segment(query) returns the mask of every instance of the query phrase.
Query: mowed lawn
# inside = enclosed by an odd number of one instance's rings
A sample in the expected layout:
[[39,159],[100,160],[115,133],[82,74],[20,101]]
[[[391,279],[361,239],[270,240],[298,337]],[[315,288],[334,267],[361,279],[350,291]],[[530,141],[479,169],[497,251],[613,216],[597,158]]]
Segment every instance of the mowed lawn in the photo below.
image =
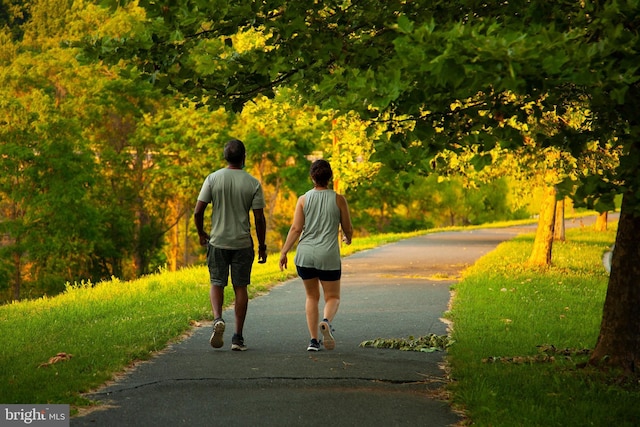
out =
[[567,242],[555,242],[553,248],[553,264],[549,269],[530,268],[525,264],[531,252],[534,236],[523,236],[502,244],[466,271],[463,280],[455,285],[452,309],[447,316],[453,323],[451,337],[455,343],[448,350],[452,381],[450,388],[454,404],[465,411],[474,426],[640,426],[640,388],[637,379],[625,379],[616,372],[605,373],[589,368],[581,368],[597,340],[608,279],[602,260],[615,238],[615,227],[605,232],[595,232],[588,227],[567,230]]

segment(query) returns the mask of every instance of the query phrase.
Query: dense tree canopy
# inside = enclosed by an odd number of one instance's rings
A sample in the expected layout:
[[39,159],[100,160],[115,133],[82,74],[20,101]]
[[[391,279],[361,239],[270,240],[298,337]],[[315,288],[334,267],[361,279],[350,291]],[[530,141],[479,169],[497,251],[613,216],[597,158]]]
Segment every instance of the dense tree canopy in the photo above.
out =
[[[138,72],[121,64],[77,63],[78,50],[68,42],[93,33],[111,37],[142,29],[144,11],[132,4],[112,12],[85,1],[56,2],[55,8],[49,0],[36,0],[25,2],[0,1],[0,223],[0,300],[28,298],[64,291],[65,282],[98,281],[111,278],[131,279],[166,265],[172,270],[199,260],[202,255],[189,220],[197,192],[206,174],[223,165],[222,146],[231,137],[242,137],[249,147],[248,168],[263,181],[270,203],[269,239],[274,249],[289,223],[295,196],[308,187],[308,154],[315,152],[331,155],[332,146],[341,146],[336,162],[350,166],[337,170],[343,183],[353,187],[375,167],[369,161],[372,140],[362,131],[367,126],[357,117],[335,117],[335,113],[295,102],[300,98],[281,91],[277,98],[255,97],[243,113],[203,108],[204,100],[168,95]],[[234,36],[236,45],[250,47],[263,40],[259,34]],[[333,142],[340,132],[350,135],[338,144]],[[360,158],[355,168],[349,161]]]
[[[426,169],[426,163],[437,150],[475,144],[488,151],[500,143],[507,147],[520,147],[529,136],[542,146],[555,146],[577,156],[589,146],[618,142],[622,148],[620,166],[612,172],[603,169],[576,182],[575,201],[604,210],[612,208],[614,194],[625,194],[600,338],[592,359],[594,363],[604,360],[633,372],[640,369],[640,254],[636,237],[640,231],[640,182],[638,141],[640,130],[637,115],[639,99],[638,60],[640,18],[637,1],[472,1],[347,0],[318,2],[177,0],[140,2],[147,12],[144,30],[118,38],[91,39],[87,45],[88,57],[110,60],[125,58],[165,91],[206,98],[211,102],[240,108],[257,94],[272,95],[280,85],[292,86],[319,105],[360,113],[363,117],[388,122],[390,130],[401,123],[402,130],[386,143],[387,151],[396,150],[407,154],[405,165]],[[527,130],[511,126],[512,118],[523,124],[530,117],[541,118],[550,111],[559,117],[553,131]],[[255,31],[264,35],[263,41],[248,49],[237,49],[233,35]],[[568,126],[565,114],[576,105],[582,105],[588,113],[587,126]]]
[[[555,133],[539,132],[532,135],[541,145],[555,145],[579,154],[590,141],[605,143],[613,137],[623,138],[619,131],[629,128],[626,117],[634,110],[635,66],[627,50],[635,44],[634,3],[547,2],[457,2],[372,1],[340,1],[315,3],[276,1],[203,2],[193,1],[140,3],[147,11],[147,30],[118,38],[93,39],[89,50],[94,58],[128,58],[163,89],[187,95],[207,96],[209,102],[240,107],[259,93],[270,95],[282,84],[293,86],[317,103],[393,122],[412,122],[409,133],[406,125],[398,138],[404,149],[419,154],[410,158],[424,159],[436,149],[462,143],[479,143],[488,150],[497,143],[522,145],[522,131],[509,125],[509,118],[541,117],[550,110],[559,114]],[[603,198],[609,208],[618,182],[606,177],[592,177],[588,185],[598,191],[586,191],[583,198],[590,203]],[[589,128],[576,130],[561,116],[574,105],[589,102]],[[235,33],[257,31],[265,35],[262,43],[249,48],[235,48]]]

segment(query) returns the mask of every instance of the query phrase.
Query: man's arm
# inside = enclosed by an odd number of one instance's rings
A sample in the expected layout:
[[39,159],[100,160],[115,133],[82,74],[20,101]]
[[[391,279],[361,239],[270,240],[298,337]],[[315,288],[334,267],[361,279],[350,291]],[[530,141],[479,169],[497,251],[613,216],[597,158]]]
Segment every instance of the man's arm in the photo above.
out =
[[304,211],[305,195],[303,195],[298,198],[295,209],[293,221],[284,244],[281,250],[279,265],[281,270],[286,269],[288,263],[287,254],[291,249],[302,233],[305,222]]
[[258,241],[258,256],[259,258],[258,263],[266,263],[267,257],[267,250],[265,241],[266,237],[266,220],[263,209],[253,209],[257,237]]
[[194,210],[194,220],[199,237],[199,241],[201,246],[207,246],[209,241],[210,237],[208,233],[204,231],[204,216],[206,208],[208,204],[199,200],[198,200]]

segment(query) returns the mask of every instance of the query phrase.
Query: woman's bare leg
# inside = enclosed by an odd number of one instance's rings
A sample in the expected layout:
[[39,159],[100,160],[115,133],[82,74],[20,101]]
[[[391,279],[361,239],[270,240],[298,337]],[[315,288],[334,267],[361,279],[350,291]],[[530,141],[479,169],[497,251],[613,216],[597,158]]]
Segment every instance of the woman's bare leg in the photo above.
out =
[[319,305],[320,293],[319,281],[317,277],[313,279],[303,280],[304,286],[305,286],[306,296],[305,309],[307,324],[310,336],[313,339],[318,339]]
[[332,322],[337,313],[339,307],[340,301],[340,280],[335,281],[321,281],[322,286],[324,295],[324,299],[325,303],[324,308],[324,318]]

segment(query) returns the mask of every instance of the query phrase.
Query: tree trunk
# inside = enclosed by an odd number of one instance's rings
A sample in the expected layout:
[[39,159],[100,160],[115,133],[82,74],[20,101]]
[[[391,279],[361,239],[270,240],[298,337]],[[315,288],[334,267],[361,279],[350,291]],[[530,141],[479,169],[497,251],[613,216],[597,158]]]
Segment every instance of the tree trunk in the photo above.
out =
[[595,231],[607,231],[608,212],[604,211],[606,212],[601,213],[596,219],[596,221],[594,227]]
[[189,231],[190,219],[189,215],[185,215],[184,218],[185,219],[184,226],[184,230],[183,253],[183,266],[190,265],[191,262],[189,258]]
[[556,202],[555,212],[554,235],[553,240],[558,241],[565,242],[565,221],[564,223],[565,215],[565,203],[564,199]]
[[12,282],[12,297],[14,301],[20,300],[21,295],[22,279],[21,256],[18,252],[14,252],[12,256],[14,272]]
[[611,270],[603,312],[603,316],[598,340],[588,364],[594,365],[621,368],[628,373],[640,374],[640,245],[637,240],[640,233],[640,216],[634,216],[633,208],[633,194],[624,194],[614,249],[611,262]]
[[379,211],[380,218],[378,222],[378,232],[380,232],[383,230],[385,221],[385,214],[386,216],[385,209],[385,204],[383,201],[380,206],[380,213]]
[[532,253],[529,259],[529,264],[539,266],[549,266],[551,262],[555,220],[556,194],[557,192],[555,187],[549,187],[545,192],[545,196],[541,206],[540,214]]
[[171,214],[172,216],[170,221],[173,225],[169,241],[170,242],[169,249],[168,265],[169,271],[177,271],[178,267],[178,260],[181,250],[180,244],[181,242],[181,237],[179,223],[180,225],[179,216],[181,211],[180,202],[174,199],[174,200],[169,201]]
[[134,226],[134,235],[133,237],[134,241],[133,264],[136,278],[142,276],[145,272],[145,261],[143,235],[143,229],[147,222],[147,216],[142,207],[142,202],[139,197],[137,203],[138,206],[135,213],[136,222]]

